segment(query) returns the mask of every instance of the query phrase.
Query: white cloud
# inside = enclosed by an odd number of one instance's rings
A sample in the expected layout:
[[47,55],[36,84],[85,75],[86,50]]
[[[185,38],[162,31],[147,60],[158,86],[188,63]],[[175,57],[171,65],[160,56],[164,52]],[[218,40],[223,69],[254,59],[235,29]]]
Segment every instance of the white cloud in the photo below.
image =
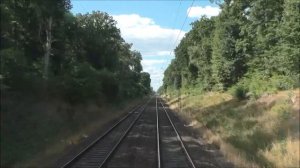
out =
[[[159,25],[155,23],[153,19],[141,16],[137,14],[125,14],[121,15],[113,15],[113,17],[117,22],[117,27],[120,28],[122,37],[128,42],[133,44],[133,48],[139,51],[146,56],[161,56],[164,54],[169,55],[170,51],[172,51],[178,44],[186,32],[182,31],[180,34],[179,33],[181,30],[177,29],[164,28]],[[179,34],[179,38],[176,44],[174,43],[178,35]]]
[[154,89],[155,90],[156,90],[162,85],[162,81],[164,73],[164,68],[157,66],[149,66],[145,65],[144,67],[144,71],[149,72],[151,75],[151,84]]
[[166,60],[162,60],[148,59],[144,59],[146,60],[142,60],[141,62],[143,66],[151,66],[159,64],[163,64],[167,62]]
[[168,60],[150,59],[145,59],[147,60],[142,60],[142,62],[143,68],[145,72],[149,72],[151,75],[151,83],[152,87],[156,90],[158,89],[158,87],[162,85],[162,82],[165,66],[166,68],[169,63],[169,61]]
[[[120,28],[123,36],[132,38],[137,39],[164,39],[164,38],[176,35],[179,33],[179,30],[173,29],[169,29],[163,28],[158,25],[156,25],[154,21],[150,18],[142,17],[136,14],[133,14],[129,15],[120,15],[114,16],[114,19],[119,23],[117,24]],[[125,31],[122,32],[122,30],[127,30]]]
[[[162,27],[156,23],[153,19],[141,16],[137,14],[123,14],[121,15],[113,15],[113,19],[117,21],[117,27],[120,28],[122,37],[124,38],[126,42],[133,44],[133,49],[140,51],[143,57],[156,57],[160,59],[146,59],[142,60],[143,70],[150,73],[151,77],[151,84],[155,91],[162,83],[164,69],[166,68],[170,61],[170,51],[173,58],[174,54],[173,50],[178,44],[185,34],[186,32],[176,29],[166,28]],[[176,44],[174,43],[178,36]],[[166,57],[161,57],[165,55]],[[162,60],[161,58],[166,58]]]
[[160,57],[161,56],[167,55],[174,56],[174,51],[169,52],[171,51],[160,51],[157,53]]
[[151,56],[169,56],[173,57],[174,55],[174,51],[154,51],[152,52],[145,52],[144,51],[143,56],[148,56],[146,57]]
[[192,7],[188,8],[187,13],[188,13],[188,17],[200,17],[204,15],[208,17],[215,16],[216,16],[220,13],[221,9],[218,7],[207,6],[203,7],[199,6],[194,6],[196,7]]

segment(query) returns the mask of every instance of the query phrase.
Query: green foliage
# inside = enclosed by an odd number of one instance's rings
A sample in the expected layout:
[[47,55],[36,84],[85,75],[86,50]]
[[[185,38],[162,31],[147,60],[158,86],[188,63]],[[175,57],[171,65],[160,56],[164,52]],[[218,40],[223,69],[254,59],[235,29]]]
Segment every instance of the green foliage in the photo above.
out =
[[297,75],[292,76],[278,75],[273,75],[270,79],[271,84],[272,82],[273,87],[274,87],[278,90],[286,90],[291,89],[297,87],[297,79],[298,79]]
[[146,72],[143,72],[141,73],[140,84],[142,88],[142,92],[146,94],[147,94],[151,93],[149,92],[152,91],[150,83],[151,83],[150,74]]
[[[93,102],[101,105],[110,103],[117,104],[127,99],[140,98],[151,93],[152,89],[150,85],[150,75],[142,70],[141,62],[142,58],[140,52],[131,50],[131,44],[126,43],[122,37],[120,31],[116,26],[116,21],[106,13],[97,11],[91,13],[74,15],[69,11],[71,7],[70,0],[25,0],[17,1],[5,0],[0,3],[1,13],[1,46],[0,50],[1,60],[1,92],[5,93],[1,99],[6,100],[10,98],[11,102],[5,102],[7,107],[12,107],[10,103],[14,103],[27,98],[33,101],[27,103],[41,102],[55,99],[68,103],[68,106],[80,105],[89,102]],[[72,110],[62,110],[61,114],[53,114],[56,118],[48,121],[46,110],[28,110],[24,107],[13,112],[9,109],[5,109],[5,114],[0,122],[4,121],[3,126],[6,137],[9,133],[9,138],[1,138],[1,148],[5,146],[3,152],[9,157],[1,160],[1,166],[9,167],[22,160],[30,158],[35,153],[39,152],[44,146],[41,137],[49,138],[57,136],[59,129],[67,124],[73,123],[67,127],[77,129],[79,121],[71,122],[77,115],[91,117],[90,114],[86,115],[76,113]],[[17,151],[30,151],[26,155]],[[27,143],[23,143],[23,139],[29,139]],[[55,125],[50,127],[46,125]]]
[[24,52],[21,50],[17,48],[11,47],[12,48],[7,48],[0,51],[1,56],[2,70],[1,74],[3,78],[4,83],[7,87],[5,91],[8,89],[11,90],[11,89],[19,91],[23,93],[27,93],[38,92],[39,89],[41,89],[42,79],[41,80],[42,75],[41,71],[38,70],[39,64],[38,62],[34,63],[34,64],[28,61],[24,56]]
[[102,92],[101,91],[101,80],[103,80],[100,72],[96,70],[90,65],[86,63],[85,64],[81,64],[73,65],[73,68],[70,74],[66,74],[66,75],[58,79],[62,81],[58,84],[61,85],[62,90],[60,91],[65,94],[64,95],[65,99],[71,103],[77,103],[81,101],[85,101],[90,99],[94,99],[100,96]]
[[[120,30],[116,26],[116,22],[107,13],[97,12],[74,16],[69,11],[71,3],[67,0],[57,0],[53,1],[31,1],[27,2],[5,1],[1,4],[1,14],[3,14],[3,19],[1,19],[1,42],[1,61],[3,70],[1,75],[6,86],[7,91],[36,93],[49,94],[61,95],[69,102],[75,103],[92,99],[98,99],[112,101],[137,96],[141,96],[150,93],[150,74],[142,73],[141,58],[141,54],[137,51],[131,51],[131,45],[125,43],[120,34]],[[47,62],[46,54],[49,57]]]
[[231,91],[233,96],[240,100],[246,99],[247,97],[248,90],[246,87],[245,89],[243,85],[237,85],[233,87],[232,86]]
[[255,73],[252,73],[243,78],[237,85],[231,88],[231,90],[237,98],[241,98],[244,96],[240,97],[239,97],[236,92],[239,92],[239,94],[252,97],[253,98],[257,98],[261,96],[262,94],[267,93],[273,93],[277,91],[278,90],[284,90],[291,89],[297,86],[297,82],[296,78],[291,77],[282,75],[275,75],[275,74],[271,77],[265,76],[261,74],[258,72]]
[[271,4],[265,0],[231,0],[220,3],[221,12],[218,16],[209,18],[203,17],[192,24],[192,28],[182,40],[175,50],[175,58],[166,70],[164,74],[163,87],[162,92],[173,91],[175,80],[181,79],[178,85],[183,88],[197,88],[208,91],[212,90],[219,91],[225,91],[230,88],[233,95],[239,99],[243,99],[247,96],[254,97],[258,97],[265,93],[272,93],[278,90],[284,90],[299,87],[300,42],[300,38],[299,10],[300,2],[292,0],[279,0]]

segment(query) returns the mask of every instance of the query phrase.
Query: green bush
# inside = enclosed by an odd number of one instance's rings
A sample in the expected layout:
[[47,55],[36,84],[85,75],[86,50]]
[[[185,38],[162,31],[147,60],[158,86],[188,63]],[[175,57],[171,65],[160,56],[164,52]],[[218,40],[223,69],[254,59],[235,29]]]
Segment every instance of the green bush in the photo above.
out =
[[273,93],[279,90],[285,90],[294,88],[297,84],[296,77],[290,76],[279,75],[275,74],[271,76],[267,76],[258,72],[254,72],[256,73],[250,73],[248,74],[235,85],[237,86],[232,87],[231,91],[233,95],[239,99],[247,98],[246,94],[249,93],[249,97],[250,96],[254,98],[258,98],[265,93]]
[[61,77],[58,77],[58,80],[62,80],[56,82],[60,82],[61,89],[64,94],[64,98],[69,102],[72,103],[76,103],[78,102],[96,98],[100,96],[101,94],[101,82],[100,73],[95,69],[91,66],[86,63],[81,63],[83,64],[78,64],[74,65],[70,71]]
[[101,80],[101,92],[106,96],[108,100],[112,101],[116,100],[119,92],[119,87],[118,82],[114,74],[114,73],[111,72],[105,69],[100,71],[99,72],[99,80]]
[[9,91],[17,92],[23,94],[36,94],[40,92],[42,87],[43,87],[43,78],[41,72],[37,70],[40,63],[40,61],[39,60],[34,63],[30,63],[26,58],[22,49],[12,47],[12,48],[3,49],[0,51],[1,59],[1,64],[2,68],[1,75],[3,83]]
[[244,87],[246,86],[240,85],[236,85],[238,86],[233,86],[235,87],[231,88],[231,94],[239,100],[243,100],[247,98],[248,88]]
[[281,75],[275,75],[270,78],[270,82],[274,88],[275,87],[278,90],[285,90],[290,89],[296,86],[296,81],[294,80],[298,78],[297,77],[293,77]]

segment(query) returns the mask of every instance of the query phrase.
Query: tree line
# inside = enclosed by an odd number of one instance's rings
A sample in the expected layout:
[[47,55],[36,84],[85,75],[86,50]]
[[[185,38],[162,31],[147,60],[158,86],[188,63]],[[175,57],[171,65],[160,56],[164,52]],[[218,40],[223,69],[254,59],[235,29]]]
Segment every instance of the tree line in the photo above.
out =
[[132,98],[145,95],[151,92],[149,73],[142,71],[141,61],[142,59],[140,52],[131,49],[132,44],[126,43],[121,36],[120,31],[116,26],[116,21],[106,13],[97,11],[91,13],[74,15],[70,12],[71,6],[70,0],[5,0],[1,2],[1,46],[0,50],[1,56],[1,88],[3,92],[30,95],[62,96],[66,100],[71,103],[76,103],[80,101],[94,99],[102,99],[108,101],[114,101]]
[[222,91],[234,88],[240,96],[245,96],[245,93],[249,93],[254,96],[258,96],[267,91],[273,90],[288,89],[299,86],[299,69],[300,47],[300,0],[295,0],[226,0],[219,4],[221,11],[219,15],[211,18],[203,17],[191,24],[192,28],[185,36],[175,50],[175,57],[164,73],[163,86],[158,90],[162,93],[167,93],[179,88],[185,89],[192,88],[198,88],[205,91],[215,90]]

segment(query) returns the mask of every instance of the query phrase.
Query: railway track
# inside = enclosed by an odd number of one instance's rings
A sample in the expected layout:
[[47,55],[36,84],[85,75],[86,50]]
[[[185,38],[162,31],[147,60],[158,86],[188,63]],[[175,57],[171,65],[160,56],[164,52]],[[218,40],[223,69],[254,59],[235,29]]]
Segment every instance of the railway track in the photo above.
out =
[[102,167],[106,162],[113,152],[124,138],[141,115],[149,101],[145,105],[139,106],[130,112],[122,118],[110,128],[101,136],[94,141],[85,148],[75,156],[62,166],[62,168],[76,167],[80,168],[85,167]]
[[158,167],[169,168],[195,168],[194,162],[191,158],[189,153],[184,144],[184,143],[167,111],[164,106],[162,102],[160,101],[161,108],[157,108],[157,113],[159,132],[159,148],[160,148],[158,153],[161,157],[160,159],[161,165],[158,164]]
[[176,127],[162,102],[159,98],[155,98],[155,102],[150,100],[144,105],[135,109],[120,120],[101,136],[83,150],[64,165],[63,168],[72,167],[92,167],[96,168],[103,167],[131,167],[147,167],[170,168],[196,168],[195,164],[190,155]]

